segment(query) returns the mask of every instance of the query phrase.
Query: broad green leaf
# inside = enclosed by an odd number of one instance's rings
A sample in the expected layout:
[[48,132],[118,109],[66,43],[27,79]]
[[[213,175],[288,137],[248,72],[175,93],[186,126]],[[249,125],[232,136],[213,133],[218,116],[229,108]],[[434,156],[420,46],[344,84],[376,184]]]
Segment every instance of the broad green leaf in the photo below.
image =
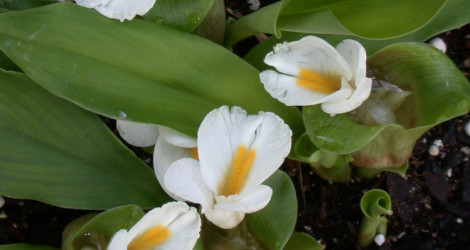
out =
[[264,89],[259,79],[259,72],[250,65],[224,48],[200,37],[142,20],[135,20],[123,23],[103,17],[94,11],[71,4],[56,4],[21,12],[0,14],[0,49],[22,69],[32,79],[51,92],[91,111],[111,118],[165,125],[188,135],[195,136],[200,123],[208,112],[223,105],[239,106],[251,113],[256,113],[261,110],[274,112],[282,118],[294,132],[294,139],[304,131],[300,114],[296,108],[285,106],[272,98]]
[[62,249],[67,250],[79,250],[86,246],[94,247],[97,249],[105,249],[114,233],[121,229],[129,230],[134,225],[145,215],[141,208],[135,205],[127,205],[125,206],[117,207],[101,213],[99,214],[94,213],[83,216],[75,220],[68,224],[63,233],[62,244]]
[[143,207],[154,207],[164,203],[170,199],[160,187],[153,171],[120,142],[97,116],[51,94],[26,77],[24,74],[0,70],[0,180],[0,195],[22,199],[32,199],[62,207],[81,209],[106,209],[125,204],[138,204]]
[[352,35],[372,39],[381,39],[402,36],[418,29],[428,23],[441,9],[447,0],[433,0],[429,1],[411,0],[384,0],[380,1],[370,0],[345,0],[323,1],[286,0],[263,8],[256,12],[247,16],[232,24],[229,29],[229,35],[230,43],[233,44],[242,39],[260,32],[274,34],[280,38],[280,31],[292,31],[296,32],[344,35]]
[[320,243],[318,243],[315,239],[308,235],[304,233],[294,233],[289,240],[284,248],[284,250],[321,250],[323,249]]
[[18,243],[16,244],[0,245],[0,250],[58,250],[58,248],[46,246],[29,244],[25,243]]
[[368,59],[368,66],[377,79],[389,81],[402,89],[412,93],[395,113],[397,117],[397,124],[370,126],[359,124],[349,119],[346,114],[331,116],[323,112],[319,106],[304,107],[304,120],[309,137],[316,146],[325,151],[340,154],[352,153],[354,159],[353,164],[367,168],[397,168],[402,166],[410,156],[415,142],[425,131],[442,122],[468,112],[470,108],[470,86],[467,80],[449,58],[439,51],[431,46],[415,43],[403,43],[390,46],[380,51]]
[[199,25],[210,10],[214,0],[158,0],[154,6],[144,17],[146,19],[156,21],[162,21],[166,25],[182,31],[189,32],[191,31]]
[[[367,39],[349,35],[340,35],[316,34],[314,35],[324,39],[334,46],[345,39],[352,39],[361,43],[365,48],[368,54],[371,55],[381,49],[389,45],[402,42],[423,42],[436,35],[443,32],[460,27],[470,22],[470,13],[467,8],[470,4],[470,0],[448,0],[443,8],[436,17],[423,27],[407,35],[396,38],[376,40],[377,39]],[[262,70],[269,68],[263,61],[264,57],[271,51],[275,45],[279,43],[300,40],[301,38],[310,34],[305,33],[283,32],[281,38],[277,38],[273,36],[261,43],[249,52],[245,59],[258,69]]]
[[261,245],[267,249],[282,249],[291,236],[294,229],[297,217],[297,200],[293,183],[287,174],[279,170],[267,180],[263,183],[273,188],[273,195],[268,205],[263,209],[255,213],[247,214],[246,217],[247,223],[249,230],[255,237]]
[[60,2],[56,0],[0,0],[0,8],[3,8],[13,10],[22,10],[39,7],[42,6],[52,4]]

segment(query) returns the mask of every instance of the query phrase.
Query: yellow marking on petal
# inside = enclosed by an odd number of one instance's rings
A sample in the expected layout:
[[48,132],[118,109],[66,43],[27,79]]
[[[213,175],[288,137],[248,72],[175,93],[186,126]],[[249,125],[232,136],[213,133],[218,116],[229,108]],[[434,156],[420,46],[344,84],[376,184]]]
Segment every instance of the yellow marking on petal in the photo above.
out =
[[325,93],[326,94],[330,94],[340,89],[341,85],[341,81],[340,77],[330,76],[326,75],[322,75],[315,71],[314,70],[302,68],[299,73],[299,76],[296,81],[297,85],[312,91]]
[[195,148],[191,148],[189,149],[190,155],[193,159],[199,160],[197,147],[193,147]]
[[255,159],[256,155],[256,151],[253,149],[247,150],[246,146],[240,145],[235,152],[229,171],[223,183],[221,188],[220,193],[225,196],[231,196],[229,195],[239,194],[245,183],[252,165]]
[[159,246],[165,242],[170,236],[171,232],[166,228],[164,226],[158,225],[147,230],[143,233],[138,235],[128,244],[127,249],[130,250],[149,250]]

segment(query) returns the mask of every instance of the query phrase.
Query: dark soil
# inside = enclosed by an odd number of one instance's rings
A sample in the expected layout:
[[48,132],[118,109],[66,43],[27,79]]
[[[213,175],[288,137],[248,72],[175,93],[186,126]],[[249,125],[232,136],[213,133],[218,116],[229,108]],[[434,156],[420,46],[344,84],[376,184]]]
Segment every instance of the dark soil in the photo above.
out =
[[[296,232],[305,232],[313,236],[329,249],[351,249],[360,248],[357,243],[358,228],[363,215],[359,207],[359,202],[364,192],[374,188],[385,189],[390,195],[393,202],[393,215],[389,217],[388,234],[385,242],[382,246],[372,245],[370,249],[470,249],[470,163],[469,158],[470,136],[465,133],[463,128],[470,120],[470,113],[444,123],[428,131],[417,143],[410,161],[410,165],[405,178],[392,173],[382,173],[371,179],[365,180],[355,179],[346,184],[333,183],[321,179],[314,174],[310,166],[290,161],[282,167],[291,176],[296,188],[299,206],[299,215],[296,227]],[[6,204],[0,210],[0,214],[4,214],[8,217],[0,219],[0,244],[25,242],[59,247],[61,242],[61,232],[68,223],[89,211],[65,209],[54,207],[40,202],[5,198]],[[470,24],[459,29],[439,35],[447,42],[449,56],[468,78],[470,70]],[[246,14],[249,10],[245,0],[231,1],[225,1],[231,13]],[[235,47],[236,52],[243,54],[258,41],[250,37]],[[437,157],[428,154],[429,148],[435,139],[442,139],[444,146]],[[141,151],[136,152],[148,163],[149,157]],[[272,1],[261,1],[263,6]]]

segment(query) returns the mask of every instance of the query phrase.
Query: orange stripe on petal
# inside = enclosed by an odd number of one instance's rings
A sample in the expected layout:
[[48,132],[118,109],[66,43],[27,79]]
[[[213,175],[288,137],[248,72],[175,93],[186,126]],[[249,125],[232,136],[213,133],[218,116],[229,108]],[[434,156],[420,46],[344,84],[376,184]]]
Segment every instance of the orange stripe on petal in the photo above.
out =
[[130,250],[149,250],[159,246],[165,242],[170,236],[170,230],[169,230],[163,226],[159,225],[145,231],[145,232],[137,236],[128,244],[127,249]]
[[193,159],[199,160],[197,147],[193,147],[195,148],[191,148],[189,149],[190,155]]
[[246,146],[241,145],[236,150],[228,173],[223,182],[220,191],[220,193],[225,196],[231,196],[229,195],[239,194],[245,183],[252,165],[255,159],[256,155],[256,151],[253,149],[247,150]]
[[340,89],[341,85],[341,81],[340,77],[330,76],[326,75],[322,75],[315,71],[314,70],[302,68],[299,73],[299,76],[296,81],[297,85],[309,90],[317,92],[321,92],[326,94],[330,94]]

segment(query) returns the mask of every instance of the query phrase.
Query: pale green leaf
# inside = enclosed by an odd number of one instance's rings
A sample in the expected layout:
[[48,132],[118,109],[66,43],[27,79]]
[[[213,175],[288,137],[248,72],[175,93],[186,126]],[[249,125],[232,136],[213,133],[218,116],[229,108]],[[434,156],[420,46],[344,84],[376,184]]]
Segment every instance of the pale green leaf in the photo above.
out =
[[170,199],[160,187],[153,171],[139,159],[117,139],[97,116],[51,94],[30,80],[23,74],[0,70],[0,180],[0,195],[22,199],[32,199],[62,207],[82,209],[105,209],[126,204],[138,204],[144,207],[154,207],[164,203]]

